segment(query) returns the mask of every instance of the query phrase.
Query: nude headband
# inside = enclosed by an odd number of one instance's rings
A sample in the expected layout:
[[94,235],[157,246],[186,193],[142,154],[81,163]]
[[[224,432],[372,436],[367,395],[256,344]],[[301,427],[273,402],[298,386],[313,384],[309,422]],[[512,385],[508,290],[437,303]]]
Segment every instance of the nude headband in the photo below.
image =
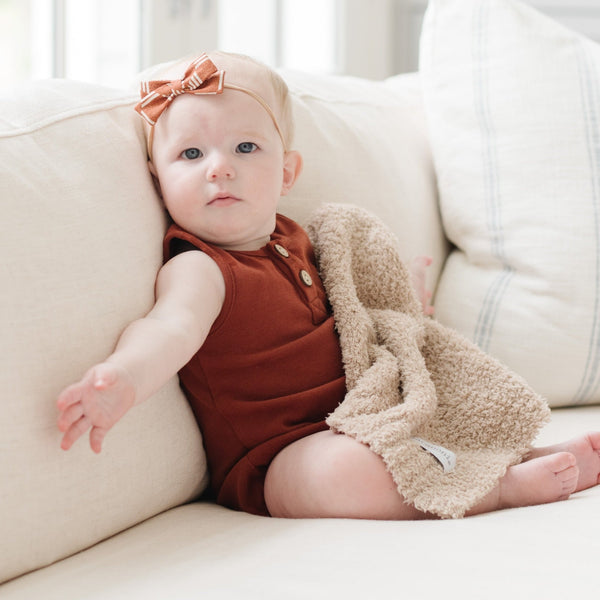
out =
[[257,93],[247,88],[224,82],[225,71],[218,69],[205,53],[192,62],[187,69],[182,79],[167,81],[148,81],[142,82],[140,92],[142,99],[134,108],[141,115],[150,126],[150,132],[148,138],[148,153],[151,159],[151,150],[155,125],[158,119],[176,97],[182,94],[221,94],[224,88],[235,90],[246,93],[258,102],[268,113],[281,139],[284,151],[288,151],[283,134],[273,111],[266,101]]

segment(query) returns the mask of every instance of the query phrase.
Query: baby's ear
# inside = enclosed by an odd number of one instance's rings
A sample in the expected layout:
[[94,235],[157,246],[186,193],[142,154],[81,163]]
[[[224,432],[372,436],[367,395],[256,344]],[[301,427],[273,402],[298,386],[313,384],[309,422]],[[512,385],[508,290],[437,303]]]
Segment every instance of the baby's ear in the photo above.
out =
[[151,160],[148,160],[148,168],[152,176],[153,183],[156,191],[161,199],[163,198],[162,193],[160,186],[159,180],[157,174],[156,169],[153,164]]
[[287,151],[284,157],[283,180],[281,195],[283,196],[287,195],[292,188],[295,182],[302,171],[303,161],[301,154],[297,151]]

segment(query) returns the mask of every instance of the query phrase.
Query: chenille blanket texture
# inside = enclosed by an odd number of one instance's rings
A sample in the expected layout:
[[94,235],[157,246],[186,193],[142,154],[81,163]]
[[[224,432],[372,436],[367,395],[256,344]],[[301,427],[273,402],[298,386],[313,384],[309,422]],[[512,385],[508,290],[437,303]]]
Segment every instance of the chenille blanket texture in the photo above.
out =
[[[546,403],[522,379],[456,332],[425,316],[411,284],[410,274],[400,258],[394,236],[377,218],[362,209],[343,204],[327,204],[313,214],[307,229],[314,246],[323,282],[331,304],[340,340],[347,381],[347,396],[326,421],[334,431],[342,432],[367,445],[383,459],[401,495],[418,509],[445,518],[459,518],[493,489],[508,467],[521,461],[550,413]],[[424,449],[420,440],[438,445],[454,453],[457,462],[444,468],[431,452]]]

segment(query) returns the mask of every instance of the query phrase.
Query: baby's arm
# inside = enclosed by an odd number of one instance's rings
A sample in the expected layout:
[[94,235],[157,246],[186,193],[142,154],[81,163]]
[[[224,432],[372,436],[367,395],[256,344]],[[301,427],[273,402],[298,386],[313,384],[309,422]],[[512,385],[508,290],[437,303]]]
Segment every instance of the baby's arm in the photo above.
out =
[[61,447],[67,451],[80,436],[90,430],[90,444],[93,452],[100,452],[103,440],[107,432],[130,408],[148,398],[184,366],[203,344],[222,307],[225,291],[225,284],[219,268],[208,256],[198,251],[189,251],[176,256],[163,266],[157,277],[155,305],[145,317],[131,323],[122,334],[113,353],[103,362],[92,367],[81,380],[65,389],[59,396],[57,403],[60,413],[57,426],[64,434]]

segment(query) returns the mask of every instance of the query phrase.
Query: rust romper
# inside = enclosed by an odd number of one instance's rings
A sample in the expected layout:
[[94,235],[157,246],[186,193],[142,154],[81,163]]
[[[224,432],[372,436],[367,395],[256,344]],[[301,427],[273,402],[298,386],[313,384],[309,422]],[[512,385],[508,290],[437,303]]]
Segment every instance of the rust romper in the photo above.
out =
[[305,436],[327,429],[325,418],[342,401],[345,394],[345,383],[339,342],[325,292],[317,271],[312,246],[304,230],[292,220],[278,214],[276,228],[268,245],[256,251],[226,251],[204,242],[175,225],[171,226],[165,238],[164,251],[167,260],[179,252],[192,249],[201,250],[211,257],[221,269],[226,285],[225,300],[221,311],[201,349],[180,372],[180,381],[202,431],[210,476],[210,491],[218,504],[255,514],[269,515],[264,498],[264,481],[269,464],[284,447]]

